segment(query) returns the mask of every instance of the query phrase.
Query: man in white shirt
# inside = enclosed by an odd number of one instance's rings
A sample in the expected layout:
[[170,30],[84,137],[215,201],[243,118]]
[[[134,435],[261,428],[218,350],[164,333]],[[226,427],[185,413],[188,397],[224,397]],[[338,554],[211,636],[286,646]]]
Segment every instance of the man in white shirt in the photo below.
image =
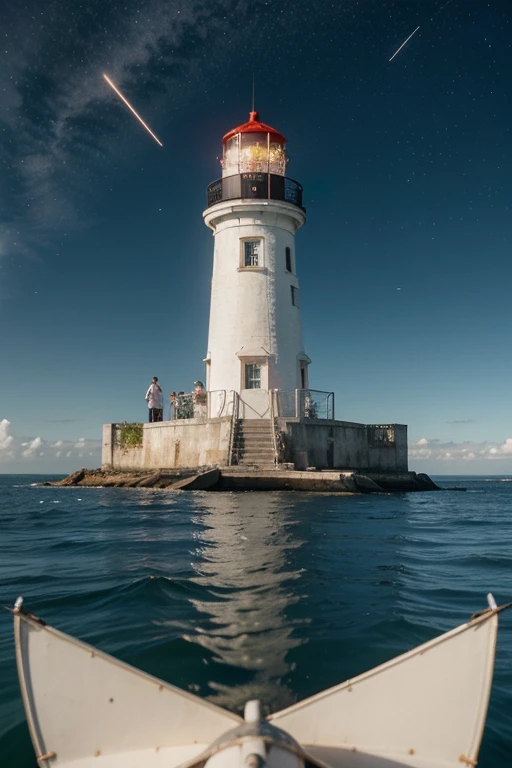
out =
[[147,391],[145,398],[148,403],[149,413],[149,422],[155,422],[162,421],[163,415],[163,403],[162,390],[158,382],[158,377],[153,377],[152,382]]

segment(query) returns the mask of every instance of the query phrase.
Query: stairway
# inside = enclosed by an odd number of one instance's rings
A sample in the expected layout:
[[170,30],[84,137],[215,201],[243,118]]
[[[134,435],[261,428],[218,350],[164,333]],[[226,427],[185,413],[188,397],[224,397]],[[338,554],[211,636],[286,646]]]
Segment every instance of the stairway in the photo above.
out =
[[275,469],[275,457],[271,419],[238,419],[235,428],[233,447],[233,463],[244,468]]

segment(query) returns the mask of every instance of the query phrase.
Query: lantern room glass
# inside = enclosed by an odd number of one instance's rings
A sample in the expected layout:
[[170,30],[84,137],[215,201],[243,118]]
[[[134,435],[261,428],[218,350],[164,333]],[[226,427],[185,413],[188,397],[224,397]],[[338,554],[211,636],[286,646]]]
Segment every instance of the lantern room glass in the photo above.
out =
[[268,173],[285,176],[287,161],[286,153],[281,142],[275,140],[275,134],[263,132],[244,132],[236,135],[227,141],[224,146],[224,153],[222,161],[223,177],[244,173]]

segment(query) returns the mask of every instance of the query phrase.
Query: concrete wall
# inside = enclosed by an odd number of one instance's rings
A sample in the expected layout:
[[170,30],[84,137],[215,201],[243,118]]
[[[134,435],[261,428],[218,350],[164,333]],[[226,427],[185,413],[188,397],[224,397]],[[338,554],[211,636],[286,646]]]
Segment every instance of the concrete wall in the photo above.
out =
[[[293,463],[297,471],[313,467],[320,469],[334,468],[376,472],[407,472],[407,427],[403,425],[367,425],[341,421],[278,419],[278,428],[283,436],[283,449],[279,461]],[[124,469],[128,470],[186,468],[205,466],[228,466],[231,423],[231,417],[221,417],[207,421],[191,419],[156,423],[143,425],[143,444],[139,447],[123,447],[118,444],[119,427],[114,424],[103,425],[102,469]]]
[[300,420],[278,419],[278,427],[283,436],[283,453],[282,460],[293,463],[299,471],[313,466],[320,470],[332,468],[379,471],[408,471],[407,446],[407,427],[403,425],[367,425],[340,421]]
[[193,419],[143,424],[143,444],[139,447],[123,447],[118,444],[119,427],[115,424],[103,425],[102,468],[134,470],[143,469],[189,468],[204,466],[227,465],[228,460],[231,420],[228,416],[207,421]]

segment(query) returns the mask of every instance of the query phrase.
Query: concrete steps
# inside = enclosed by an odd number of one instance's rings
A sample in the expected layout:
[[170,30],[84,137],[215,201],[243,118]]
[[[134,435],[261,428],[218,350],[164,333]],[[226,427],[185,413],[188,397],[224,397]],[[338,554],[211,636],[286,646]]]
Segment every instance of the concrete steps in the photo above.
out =
[[262,473],[270,473],[276,471],[276,464],[268,462],[270,463],[258,463],[260,464],[243,463],[239,465],[233,465],[228,467],[229,474],[244,476],[254,476],[258,477]]
[[237,420],[234,437],[233,452],[234,460],[238,466],[261,468],[273,468],[275,459],[272,425],[270,420],[250,419]]

